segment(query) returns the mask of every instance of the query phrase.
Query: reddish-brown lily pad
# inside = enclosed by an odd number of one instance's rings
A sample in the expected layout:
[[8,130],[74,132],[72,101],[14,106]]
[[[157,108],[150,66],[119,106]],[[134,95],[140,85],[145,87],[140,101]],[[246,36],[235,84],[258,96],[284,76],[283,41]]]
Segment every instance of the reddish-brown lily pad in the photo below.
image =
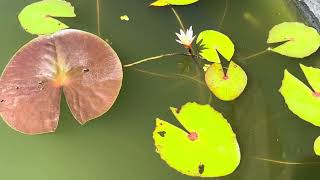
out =
[[57,127],[60,113],[60,106],[61,90],[65,94],[70,110],[77,121],[81,124],[98,117],[108,111],[116,100],[120,90],[123,76],[121,63],[117,55],[111,47],[104,41],[95,35],[85,32],[77,30],[63,30],[49,36],[42,36],[35,39],[28,43],[18,51],[10,61],[3,73],[0,80],[0,113],[4,120],[9,126],[18,131],[27,134],[39,134],[43,133],[54,132]]

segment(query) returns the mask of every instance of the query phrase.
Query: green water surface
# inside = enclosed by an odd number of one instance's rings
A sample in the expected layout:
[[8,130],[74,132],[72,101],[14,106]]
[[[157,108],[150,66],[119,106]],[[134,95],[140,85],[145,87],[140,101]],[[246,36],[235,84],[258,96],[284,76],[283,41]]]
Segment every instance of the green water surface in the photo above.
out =
[[[124,80],[120,96],[111,110],[101,117],[83,126],[76,122],[63,99],[59,127],[55,133],[45,135],[29,136],[18,133],[8,127],[4,122],[0,120],[0,180],[183,180],[200,179],[183,175],[171,168],[156,154],[152,137],[156,117],[160,117],[172,123],[177,124],[173,116],[169,111],[169,106],[179,107],[189,101],[204,103],[209,102],[209,91],[203,86],[199,91],[199,85],[191,80],[171,75],[177,73],[194,76],[194,65],[190,58],[181,56],[168,58],[136,66],[139,69],[124,68]],[[313,141],[320,133],[320,129],[300,119],[288,110],[278,90],[280,86],[285,68],[305,82],[306,81],[297,63],[320,67],[319,52],[303,61],[269,53],[246,60],[238,60],[267,48],[266,39],[270,28],[276,24],[286,21],[300,21],[295,10],[288,4],[288,0],[227,0],[201,0],[197,3],[189,6],[175,8],[187,26],[192,25],[196,34],[206,29],[219,29],[233,40],[236,46],[235,61],[245,69],[249,78],[248,85],[243,95],[233,102],[223,102],[213,97],[211,105],[224,114],[231,124],[236,134],[240,145],[242,156],[241,164],[233,174],[225,177],[211,179],[232,180],[315,180],[320,178],[320,164],[290,164],[290,162],[320,162],[320,158],[315,156],[313,150]],[[107,40],[117,52],[123,65],[143,58],[166,53],[186,51],[174,41],[175,37],[174,33],[180,29],[175,17],[170,8],[151,8],[147,6],[152,0],[100,0],[101,37]],[[23,31],[17,19],[17,15],[23,7],[35,1],[31,0],[0,0],[0,70],[2,71],[14,53],[24,44],[35,37]],[[70,0],[76,9],[77,18],[62,20],[73,28],[97,33],[96,0]],[[120,16],[127,14],[130,18],[129,22],[120,21]],[[288,163],[276,163],[260,160],[261,158],[270,159]],[[225,9],[227,4],[227,9],[223,23],[221,22]],[[164,74],[159,76],[153,73]]]

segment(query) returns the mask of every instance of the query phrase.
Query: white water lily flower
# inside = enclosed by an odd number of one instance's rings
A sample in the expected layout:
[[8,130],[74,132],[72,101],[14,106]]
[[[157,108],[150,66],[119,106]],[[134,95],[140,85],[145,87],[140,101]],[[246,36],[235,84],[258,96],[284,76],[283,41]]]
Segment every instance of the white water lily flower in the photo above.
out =
[[185,32],[181,29],[180,28],[180,33],[181,34],[177,33],[176,34],[178,38],[177,42],[185,46],[185,48],[190,49],[191,49],[193,40],[195,39],[195,35],[194,37],[193,34],[192,26]]

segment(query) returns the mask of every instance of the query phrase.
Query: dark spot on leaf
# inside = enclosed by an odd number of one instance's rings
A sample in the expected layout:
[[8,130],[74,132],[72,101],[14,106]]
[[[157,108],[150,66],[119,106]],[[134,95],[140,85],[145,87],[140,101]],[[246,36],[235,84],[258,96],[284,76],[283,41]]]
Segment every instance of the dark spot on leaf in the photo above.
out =
[[166,133],[165,131],[161,131],[157,133],[162,137],[164,137]]
[[83,72],[89,72],[89,69],[85,68],[87,69],[83,69]]
[[201,163],[198,167],[198,172],[201,174],[203,174],[205,166],[202,164]]
[[39,81],[38,84],[41,85],[44,83],[43,81]]
[[16,89],[20,89],[21,88],[17,86]]
[[2,103],[6,101],[4,100],[3,98],[0,102]]

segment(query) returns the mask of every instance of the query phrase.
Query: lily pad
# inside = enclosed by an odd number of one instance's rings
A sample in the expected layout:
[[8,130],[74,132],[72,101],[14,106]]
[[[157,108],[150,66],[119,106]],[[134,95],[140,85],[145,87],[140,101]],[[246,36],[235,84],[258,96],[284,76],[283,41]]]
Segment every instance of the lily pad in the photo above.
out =
[[247,84],[247,76],[244,70],[238,65],[232,61],[230,61],[230,63],[226,73],[225,73],[223,69],[222,64],[218,63],[213,63],[207,70],[205,75],[205,79],[206,83],[209,88],[217,98],[218,98],[225,101],[230,101],[235,99],[241,95],[245,88]]
[[200,0],[158,0],[150,4],[150,6],[160,6],[175,5],[188,5],[196,2]]
[[69,30],[63,30],[49,36],[41,36],[33,40],[20,49],[12,58],[2,74],[0,81],[0,113],[6,123],[11,127],[16,130],[26,134],[37,134],[51,132],[55,131],[59,121],[61,89],[63,90],[68,104],[73,115],[81,125],[91,120],[100,116],[109,110],[115,101],[121,88],[122,78],[122,68],[121,63],[117,55],[109,45],[97,36],[83,31],[75,30]]
[[173,168],[182,173],[190,176],[209,177],[216,177],[225,176],[233,172],[239,165],[241,157],[240,151],[236,136],[227,120],[218,112],[209,105],[200,105],[196,103],[188,103],[179,110],[175,108],[171,108],[172,113],[185,129],[185,130],[179,128],[163,120],[159,119],[156,120],[156,127],[153,133],[153,136],[157,152],[166,163]]
[[317,156],[320,156],[320,136],[318,137],[317,137],[314,143],[314,151]]
[[312,90],[306,85],[287,71],[285,69],[284,77],[281,88],[280,87],[280,92],[284,98],[286,103],[291,111],[302,119],[317,126],[320,126],[320,110],[319,112],[320,104],[320,94],[318,90],[319,86],[316,82],[320,83],[320,70],[315,68],[307,67],[301,65],[301,66],[311,86],[315,90]]
[[320,37],[316,29],[307,26],[302,23],[294,22],[285,22],[280,24],[273,27],[269,33],[269,36],[267,42],[270,43],[279,43],[284,42],[280,46],[270,49],[273,51],[282,55],[298,58],[303,58],[308,56],[312,54],[317,51],[320,45]]
[[202,57],[211,62],[213,62],[220,63],[220,59],[218,53],[220,53],[223,57],[229,61],[230,61],[233,56],[235,51],[233,42],[231,41],[229,37],[217,31],[211,30],[206,30],[202,32],[198,36],[197,40],[197,44],[201,44],[199,45],[204,49],[201,49],[200,54]]
[[29,5],[24,8],[20,13],[18,17],[21,25],[28,32],[32,34],[41,35],[54,33],[60,30],[68,28],[68,26],[58,20],[54,19],[54,17],[75,17],[74,8],[70,3],[63,0],[44,0]]

